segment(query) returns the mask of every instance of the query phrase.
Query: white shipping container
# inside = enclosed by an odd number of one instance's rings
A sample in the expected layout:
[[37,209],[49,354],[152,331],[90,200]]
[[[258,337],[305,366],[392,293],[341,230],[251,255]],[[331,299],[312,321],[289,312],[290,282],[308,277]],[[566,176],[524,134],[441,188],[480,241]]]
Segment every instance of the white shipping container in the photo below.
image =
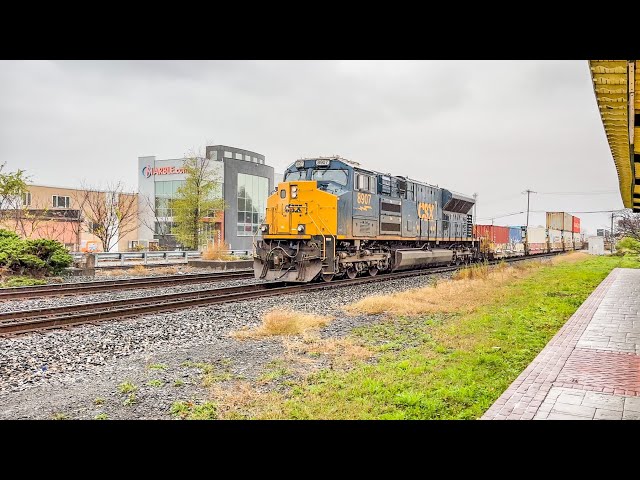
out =
[[530,244],[537,243],[546,243],[547,240],[546,235],[546,229],[542,227],[528,227],[528,241]]
[[547,229],[552,229],[560,231],[564,229],[564,212],[546,212],[546,223]]
[[565,242],[565,243],[569,243],[573,241],[573,235],[571,231],[563,231],[562,233],[562,237]]
[[561,243],[562,241],[562,231],[559,229],[549,229],[549,242],[554,243]]
[[567,213],[564,213],[564,227],[561,229],[563,230],[571,232],[573,231],[573,216]]

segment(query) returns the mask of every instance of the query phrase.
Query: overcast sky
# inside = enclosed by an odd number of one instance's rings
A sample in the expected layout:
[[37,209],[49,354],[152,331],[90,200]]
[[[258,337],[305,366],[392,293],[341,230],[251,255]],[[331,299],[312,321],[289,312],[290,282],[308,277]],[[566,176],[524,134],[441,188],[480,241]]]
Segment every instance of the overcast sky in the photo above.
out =
[[[182,157],[188,150],[221,143],[258,152],[279,172],[300,157],[337,154],[379,171],[408,176],[467,194],[478,193],[478,223],[491,223],[490,217],[526,210],[525,188],[540,192],[531,196],[531,209],[573,212],[622,208],[616,172],[596,104],[586,59],[579,61],[115,61],[0,61],[0,162],[6,162],[8,170],[25,169],[35,183],[75,187],[83,180],[97,186],[111,180],[122,180],[135,190],[138,182],[137,156],[154,155],[160,159]],[[576,214],[591,233],[611,223],[608,214]],[[494,219],[496,225],[524,225],[524,214]],[[544,213],[531,213],[530,225],[544,225]],[[551,192],[592,192],[592,195],[558,195]]]

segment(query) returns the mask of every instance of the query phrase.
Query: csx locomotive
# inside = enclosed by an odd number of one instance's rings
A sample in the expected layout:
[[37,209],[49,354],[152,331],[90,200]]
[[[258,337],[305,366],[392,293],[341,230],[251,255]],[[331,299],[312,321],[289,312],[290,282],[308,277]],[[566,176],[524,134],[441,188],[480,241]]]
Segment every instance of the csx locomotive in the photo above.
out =
[[283,180],[268,198],[264,222],[260,227],[261,238],[254,244],[254,269],[256,278],[272,281],[309,282],[319,278],[325,281],[343,277],[353,278],[362,274],[375,275],[379,272],[406,270],[431,266],[469,263],[477,258],[479,253],[472,237],[472,216],[473,198],[406,177],[389,175],[362,168],[358,163],[335,156],[299,159],[286,169]]

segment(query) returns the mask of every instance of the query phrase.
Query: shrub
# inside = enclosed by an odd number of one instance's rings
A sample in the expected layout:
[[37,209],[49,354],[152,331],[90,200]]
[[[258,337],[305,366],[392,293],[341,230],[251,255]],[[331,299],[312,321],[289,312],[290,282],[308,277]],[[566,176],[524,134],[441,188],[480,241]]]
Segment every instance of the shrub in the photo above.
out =
[[632,254],[640,254],[640,241],[634,239],[629,237],[626,237],[620,240],[616,246],[617,252],[621,254],[631,253]]
[[0,229],[0,267],[11,273],[21,275],[25,274],[34,276],[55,275],[61,273],[63,269],[71,265],[73,260],[64,246],[59,242],[47,239],[23,240],[13,232]]

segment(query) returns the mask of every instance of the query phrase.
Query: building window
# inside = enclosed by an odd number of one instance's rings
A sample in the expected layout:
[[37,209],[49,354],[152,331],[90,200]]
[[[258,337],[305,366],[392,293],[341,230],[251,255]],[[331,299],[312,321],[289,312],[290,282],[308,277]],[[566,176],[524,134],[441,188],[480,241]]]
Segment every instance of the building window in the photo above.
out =
[[23,206],[31,206],[31,194],[30,192],[26,192],[22,194],[22,200]]
[[53,208],[69,208],[70,206],[70,197],[68,196],[63,196],[53,195],[52,198],[52,204]]
[[237,207],[237,236],[253,236],[264,218],[265,213],[266,201],[268,194],[268,179],[263,177],[238,173]]
[[235,158],[241,160],[243,159],[243,155],[240,153],[236,153],[235,156]]
[[233,158],[232,155],[232,153],[228,151],[225,151],[224,153],[224,157],[227,158]]

